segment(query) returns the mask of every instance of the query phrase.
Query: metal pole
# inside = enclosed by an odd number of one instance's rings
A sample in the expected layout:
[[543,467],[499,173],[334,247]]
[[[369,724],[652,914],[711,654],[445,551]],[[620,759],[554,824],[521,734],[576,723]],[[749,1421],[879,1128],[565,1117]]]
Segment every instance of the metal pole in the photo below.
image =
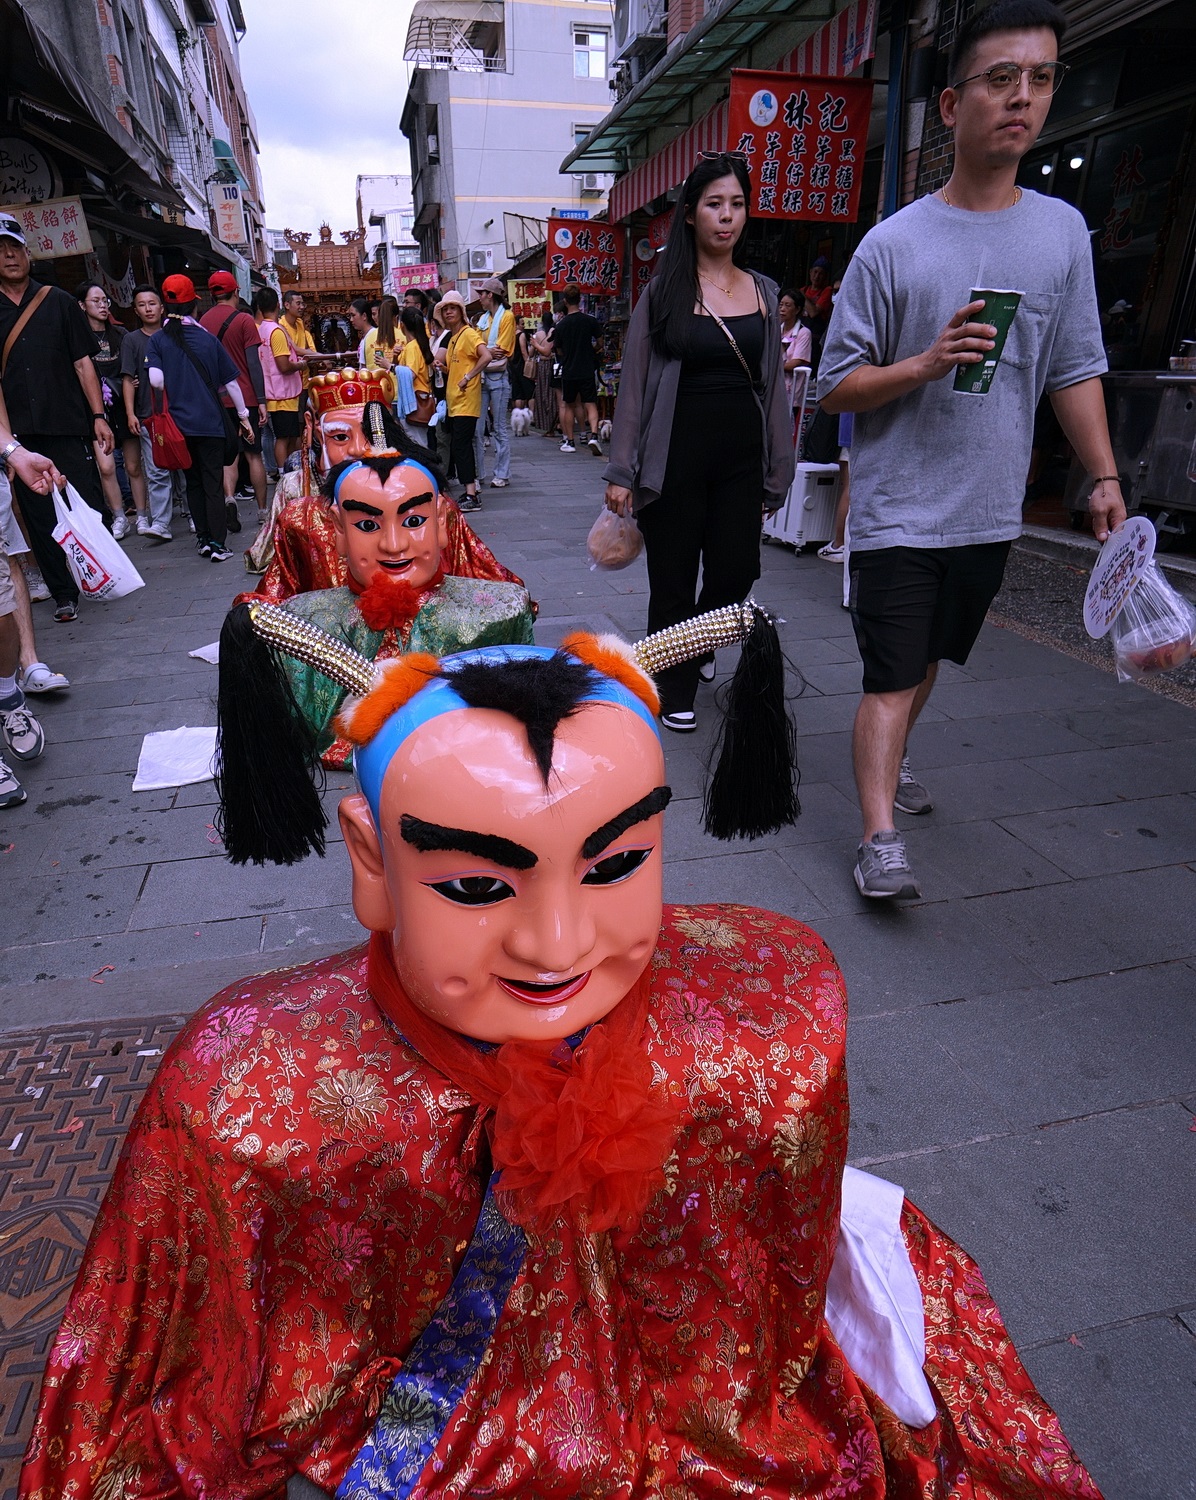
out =
[[882,217],[887,218],[898,210],[904,162],[902,143],[904,111],[904,79],[907,44],[907,0],[893,0],[891,18],[889,68],[884,156],[884,179],[882,201]]

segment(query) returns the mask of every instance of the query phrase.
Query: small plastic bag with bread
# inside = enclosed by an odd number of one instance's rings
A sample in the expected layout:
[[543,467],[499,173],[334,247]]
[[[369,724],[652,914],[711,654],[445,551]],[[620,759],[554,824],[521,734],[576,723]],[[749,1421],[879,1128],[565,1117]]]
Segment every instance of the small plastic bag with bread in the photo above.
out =
[[1196,609],[1171,586],[1153,560],[1144,568],[1113,622],[1110,630],[1119,680],[1134,681],[1183,666],[1196,654]]

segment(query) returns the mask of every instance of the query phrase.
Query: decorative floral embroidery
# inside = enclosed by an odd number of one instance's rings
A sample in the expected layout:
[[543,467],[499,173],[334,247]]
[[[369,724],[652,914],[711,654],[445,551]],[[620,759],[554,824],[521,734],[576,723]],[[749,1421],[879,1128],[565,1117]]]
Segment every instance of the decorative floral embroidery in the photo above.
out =
[[385,1110],[387,1101],[379,1077],[370,1073],[340,1068],[334,1078],[323,1078],[309,1093],[312,1114],[322,1124],[332,1129],[355,1133],[361,1132],[373,1124]]
[[200,1063],[211,1064],[226,1056],[253,1034],[258,1018],[257,1012],[253,1007],[239,1006],[222,1006],[211,1012],[208,1020],[194,1042],[194,1053]]
[[826,1126],[820,1118],[808,1115],[790,1115],[778,1124],[773,1140],[773,1153],[789,1176],[805,1177],[822,1164],[826,1145]]

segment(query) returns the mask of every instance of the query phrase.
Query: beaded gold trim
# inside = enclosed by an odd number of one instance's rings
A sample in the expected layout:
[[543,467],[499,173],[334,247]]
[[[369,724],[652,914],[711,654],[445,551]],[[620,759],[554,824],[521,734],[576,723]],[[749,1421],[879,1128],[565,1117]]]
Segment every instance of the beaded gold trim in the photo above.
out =
[[761,609],[750,599],[743,603],[728,606],[709,612],[648,636],[634,646],[636,662],[651,675],[747,638]]
[[304,663],[357,696],[362,696],[370,690],[374,679],[374,664],[321,629],[270,603],[250,600],[248,605],[254,630],[271,646]]

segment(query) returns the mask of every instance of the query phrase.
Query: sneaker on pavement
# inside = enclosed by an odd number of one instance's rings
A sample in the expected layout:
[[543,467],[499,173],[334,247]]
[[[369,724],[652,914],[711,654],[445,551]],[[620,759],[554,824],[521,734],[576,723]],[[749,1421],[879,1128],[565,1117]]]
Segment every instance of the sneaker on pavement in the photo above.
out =
[[28,565],[25,570],[26,581],[31,601],[40,602],[51,598],[50,592],[39,569]]
[[837,546],[831,542],[818,549],[817,556],[826,562],[841,564],[845,562],[845,547]]
[[491,488],[498,489],[503,489],[509,487],[509,479],[496,477],[489,482]]
[[213,544],[208,553],[209,559],[214,563],[221,563],[229,560],[235,555],[230,549],[218,544]]
[[587,441],[587,445],[592,454],[599,457],[603,457],[603,450],[597,436],[591,435]]
[[559,450],[563,453],[574,453],[576,449],[573,443],[566,440],[560,444]]
[[213,544],[210,540],[203,538],[197,538],[196,547],[197,552],[202,558],[210,558],[213,548]]
[[895,807],[902,812],[913,815],[928,813],[933,807],[931,796],[925,787],[916,779],[911,771],[908,756],[904,756],[901,762],[898,785],[894,802]]
[[226,517],[227,527],[230,532],[240,533],[242,526],[236,501],[229,498],[226,502]]
[[149,533],[151,527],[151,523],[149,518],[143,514],[138,514],[136,521],[136,528],[137,534],[143,536]]
[[38,694],[69,688],[70,682],[63,674],[55,672],[42,662],[38,661],[18,673],[18,684],[23,692]]
[[682,733],[694,732],[697,727],[696,713],[692,710],[663,711],[660,715],[660,720],[663,726],[675,732]]
[[123,540],[128,534],[131,528],[127,517],[122,513],[113,517],[112,534],[115,540]]
[[67,623],[76,621],[78,614],[77,604],[70,601],[64,601],[57,604],[54,613],[54,621],[61,623]]
[[7,763],[0,759],[0,808],[15,806],[20,804],[27,800],[27,795],[23,787]]
[[482,510],[482,505],[480,499],[475,495],[470,495],[467,493],[461,496],[458,502],[458,507],[461,512],[470,513],[476,512]]
[[855,882],[862,895],[870,898],[906,900],[920,899],[920,888],[909,865],[904,840],[896,830],[883,830],[858,846],[854,875]]
[[44,751],[45,737],[40,723],[28,710],[23,692],[19,687],[12,696],[0,702],[0,721],[5,739],[12,754],[20,760],[29,761],[37,758]]
[[159,523],[152,523],[143,534],[152,542],[172,542],[172,534],[168,527]]

